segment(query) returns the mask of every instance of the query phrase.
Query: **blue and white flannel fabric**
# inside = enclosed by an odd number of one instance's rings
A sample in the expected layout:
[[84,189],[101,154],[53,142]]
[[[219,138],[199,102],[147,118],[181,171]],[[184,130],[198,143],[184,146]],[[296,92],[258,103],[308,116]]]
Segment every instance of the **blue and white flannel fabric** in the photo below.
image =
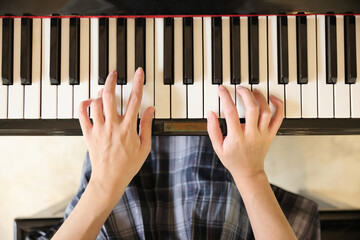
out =
[[[254,239],[251,227],[244,204],[232,177],[219,160],[212,147],[210,140],[207,136],[152,136],[152,149],[144,164],[127,188],[124,194],[113,210],[103,226],[97,239],[226,239]],[[275,186],[271,186],[284,213],[295,233],[299,239],[320,239],[320,224],[317,206],[314,202]],[[79,190],[66,209],[65,218],[69,215],[79,200],[89,181],[91,173],[91,166],[88,153],[85,161]]]

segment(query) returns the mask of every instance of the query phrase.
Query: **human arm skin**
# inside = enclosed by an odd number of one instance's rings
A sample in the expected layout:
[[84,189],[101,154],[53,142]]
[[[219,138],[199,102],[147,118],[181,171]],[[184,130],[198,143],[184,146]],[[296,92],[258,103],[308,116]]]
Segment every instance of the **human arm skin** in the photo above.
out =
[[[142,94],[144,75],[142,68],[135,71],[133,88],[128,103],[126,110],[124,115],[118,115],[116,107],[115,90],[117,76],[115,72],[110,73],[107,79],[103,90],[100,91],[97,99],[90,99],[82,102],[79,107],[79,120],[89,152],[92,168],[92,172],[89,183],[76,206],[69,216],[52,239],[95,239],[99,233],[101,228],[114,207],[120,199],[129,183],[140,169],[151,149],[151,125],[154,112],[154,107],[147,108],[142,117],[140,124],[140,132],[138,136],[137,131],[137,115],[139,111]],[[93,116],[93,123],[92,125],[87,113],[87,109],[90,105]]]
[[253,232],[256,239],[296,239],[295,235],[283,213],[276,199],[264,170],[264,160],[271,143],[277,132],[281,124],[283,117],[283,103],[274,96],[270,96],[270,100],[277,108],[273,117],[269,107],[265,98],[259,91],[255,90],[252,93],[248,88],[238,87],[237,92],[242,97],[245,108],[245,124],[240,123],[237,110],[227,90],[223,86],[219,86],[219,93],[227,125],[227,136],[223,138],[216,115],[212,112],[208,112],[208,131],[214,149],[222,163],[229,171],[232,175],[244,202],[250,221]]

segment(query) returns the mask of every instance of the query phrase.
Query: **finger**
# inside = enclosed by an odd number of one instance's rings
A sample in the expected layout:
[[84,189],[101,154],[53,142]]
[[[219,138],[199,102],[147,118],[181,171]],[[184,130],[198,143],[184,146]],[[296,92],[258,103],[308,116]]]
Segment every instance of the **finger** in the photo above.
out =
[[143,69],[139,67],[136,71],[134,75],[134,81],[132,90],[129,99],[125,112],[124,121],[129,123],[133,123],[137,118],[142,98],[143,85],[144,79],[144,74]]
[[280,127],[284,117],[284,105],[282,101],[276,97],[272,95],[269,98],[276,108],[276,109],[275,113],[270,122],[269,127],[269,131],[274,137]]
[[258,127],[261,132],[267,129],[268,129],[269,124],[271,119],[271,111],[269,106],[265,97],[261,92],[256,89],[254,89],[253,94],[256,100],[259,105],[259,114]]
[[154,115],[154,111],[155,111],[154,107],[149,107],[145,110],[140,122],[139,136],[141,141],[142,148],[144,148],[147,150],[145,151],[150,151],[151,145],[151,138],[152,124],[152,120]]
[[116,103],[115,92],[117,73],[113,70],[107,77],[102,93],[103,104],[105,120],[106,119],[112,120],[117,119],[117,114]]
[[99,90],[97,94],[98,99],[99,98],[102,97],[103,89],[103,88]]
[[220,85],[218,89],[218,93],[220,97],[221,102],[224,113],[228,131],[229,134],[234,133],[241,133],[241,129],[240,122],[237,110],[233,101],[228,91],[224,86]]
[[245,129],[257,129],[259,114],[259,108],[253,95],[249,89],[239,86],[238,85],[237,90],[237,91],[240,95],[241,96],[244,103],[245,111],[245,117],[246,125]]
[[102,98],[97,98],[93,100],[90,106],[91,108],[93,120],[94,125],[100,125],[104,124],[105,118],[104,120],[103,109],[103,105]]
[[78,108],[79,118],[80,125],[83,133],[83,135],[87,135],[90,130],[92,129],[92,125],[90,121],[87,109],[90,105],[92,103],[93,99],[89,99],[85,101],[83,101],[80,103]]
[[223,137],[219,124],[218,120],[215,114],[211,111],[210,110],[207,114],[207,127],[208,133],[214,149],[218,156],[221,151],[222,146],[224,138]]

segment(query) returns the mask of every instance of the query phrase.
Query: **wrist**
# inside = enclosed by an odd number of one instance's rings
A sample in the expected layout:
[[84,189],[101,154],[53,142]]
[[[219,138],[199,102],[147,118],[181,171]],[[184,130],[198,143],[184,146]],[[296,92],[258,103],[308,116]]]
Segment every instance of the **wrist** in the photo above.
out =
[[252,164],[242,163],[237,163],[236,162],[237,166],[230,166],[227,168],[233,177],[234,178],[243,179],[247,181],[251,181],[253,179],[257,179],[265,175],[266,177],[266,175],[265,171],[262,165],[260,163],[259,166],[247,166]]
[[86,186],[86,191],[95,196],[104,204],[107,206],[115,206],[118,201],[119,201],[125,190],[127,186],[127,184],[117,184],[119,185],[113,184],[105,184],[101,181],[97,181],[97,180],[91,178],[87,187]]
[[236,184],[240,192],[245,191],[249,191],[257,189],[264,187],[264,185],[270,185],[269,181],[266,174],[264,170],[260,170],[250,175],[239,175],[234,174],[233,177]]

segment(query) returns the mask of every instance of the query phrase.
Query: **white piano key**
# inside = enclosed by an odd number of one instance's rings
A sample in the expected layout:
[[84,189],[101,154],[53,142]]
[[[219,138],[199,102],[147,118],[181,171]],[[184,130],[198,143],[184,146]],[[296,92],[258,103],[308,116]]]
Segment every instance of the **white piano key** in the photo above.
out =
[[[240,86],[247,88],[251,90],[251,86],[249,83],[249,65],[248,61],[249,57],[248,42],[248,18],[246,17],[240,17],[240,68],[241,82]],[[244,118],[245,116],[245,109],[243,101],[240,95],[238,93],[236,96],[236,104],[238,112],[238,114],[240,118]]]
[[[92,18],[90,21],[91,26],[90,27],[90,35],[91,33],[90,43],[91,44],[90,51],[90,98],[94,99],[97,98],[97,94],[100,89],[104,86],[98,85],[99,67],[99,23],[98,18]],[[90,115],[92,118],[92,113],[90,108]]]
[[358,15],[359,16],[355,16],[356,40],[356,53],[357,73],[357,77],[356,82],[355,84],[351,84],[351,117],[354,118],[360,118],[360,16]]
[[146,20],[146,46],[145,73],[146,83],[143,88],[143,93],[142,102],[140,108],[140,117],[141,117],[146,109],[150,106],[154,106],[154,19],[148,18]]
[[163,81],[164,55],[164,18],[156,18],[155,21],[155,110],[156,108],[155,114],[155,118],[170,118],[170,85],[164,85]]
[[171,118],[180,118],[185,119],[187,116],[187,101],[186,96],[187,98],[186,86],[183,82],[183,18],[175,18],[174,21],[174,84],[171,88]]
[[345,65],[344,50],[344,20],[343,16],[336,16],[336,22],[337,44],[337,81],[334,87],[334,101],[335,105],[334,108],[335,114],[335,118],[346,118],[350,117],[350,86],[347,84],[345,84],[345,69],[344,63]]
[[[203,49],[202,26],[202,19],[199,17],[195,17],[193,20],[193,33],[194,43],[193,47],[194,55],[194,84],[190,85],[187,85],[188,93],[188,118],[203,118],[203,57]],[[229,65],[230,67],[230,62]]]
[[46,119],[52,119],[56,118],[57,114],[57,85],[50,85],[50,78],[49,80],[50,75],[49,70],[50,72],[50,18],[43,18],[42,21],[42,79],[41,84],[42,88],[41,93],[41,118]]
[[[0,83],[0,119],[4,119],[7,118],[7,107],[8,99],[7,95],[8,91],[8,87],[7,86],[2,84],[2,80]],[[2,18],[0,18],[0,56],[2,56]],[[0,57],[0,76],[2,76],[2,72],[1,74],[2,68],[2,57]]]
[[122,110],[124,115],[127,105],[131,92],[133,84],[133,80],[135,69],[135,19],[128,18],[127,21],[127,84],[122,86]]
[[68,119],[72,118],[73,108],[73,88],[71,84],[70,86],[69,79],[69,46],[70,24],[70,18],[62,18],[61,21],[61,66],[60,64],[61,70],[60,74],[61,81],[59,86],[58,84],[58,99],[57,103],[58,111],[57,117],[61,119]]
[[268,62],[267,55],[267,17],[265,16],[260,16],[258,17],[259,29],[259,84],[253,84],[251,88],[259,90],[265,97],[268,101],[268,77],[267,60]]
[[23,110],[24,97],[24,92],[23,85],[21,85],[20,72],[20,65],[21,43],[21,18],[14,18],[14,44],[13,55],[14,59],[13,60],[13,85],[8,87],[8,117],[14,119],[24,118],[23,117],[24,108]]
[[[278,98],[282,101],[284,101],[284,85],[282,84],[278,84],[278,60],[277,37],[277,16],[268,16],[268,42],[269,64],[269,95],[273,95]],[[274,114],[276,109],[274,105],[270,102],[270,108],[273,114]]]
[[[110,18],[109,21],[109,67],[108,71],[109,73],[115,70],[117,70],[116,65],[117,67],[117,60],[121,61],[125,61],[122,59],[117,59],[117,55],[116,57],[117,51],[117,19],[115,18]],[[116,85],[115,92],[116,98],[117,110],[118,114],[122,114],[121,107],[122,109],[122,86],[120,85]]]
[[33,18],[33,28],[32,51],[32,84],[24,86],[25,90],[24,111],[24,118],[31,119],[40,118],[40,105],[41,105],[40,101],[41,75],[41,19]]
[[317,118],[317,93],[316,89],[317,81],[316,56],[316,22],[315,15],[311,16],[307,16],[307,46],[308,78],[308,83],[301,85],[302,89],[301,94],[302,92],[302,118]]
[[74,110],[73,115],[74,118],[78,118],[78,110],[79,104],[83,101],[89,99],[89,60],[90,54],[89,50],[90,40],[90,24],[88,18],[81,18],[80,21],[80,70],[79,85],[73,85],[74,100],[73,109]]
[[[231,57],[230,52],[230,22],[229,17],[222,17],[222,59],[223,81],[223,85],[229,92],[232,99],[235,105],[235,85],[231,84],[231,80],[230,59]],[[220,99],[220,116],[221,118],[225,118],[221,101]]]
[[285,109],[286,118],[301,118],[301,105],[300,86],[297,82],[297,62],[296,31],[296,16],[288,16],[288,42],[289,64],[289,83],[285,85]]
[[204,42],[204,114],[206,118],[208,111],[213,111],[219,118],[219,107],[218,86],[212,84],[212,65],[211,67],[212,59],[212,54],[211,31],[211,17],[204,17],[203,20],[204,28],[203,26]]
[[317,18],[317,73],[318,79],[317,84],[318,84],[317,88],[318,100],[318,118],[333,118],[333,84],[326,84],[326,54],[325,19],[325,15],[318,15]]

